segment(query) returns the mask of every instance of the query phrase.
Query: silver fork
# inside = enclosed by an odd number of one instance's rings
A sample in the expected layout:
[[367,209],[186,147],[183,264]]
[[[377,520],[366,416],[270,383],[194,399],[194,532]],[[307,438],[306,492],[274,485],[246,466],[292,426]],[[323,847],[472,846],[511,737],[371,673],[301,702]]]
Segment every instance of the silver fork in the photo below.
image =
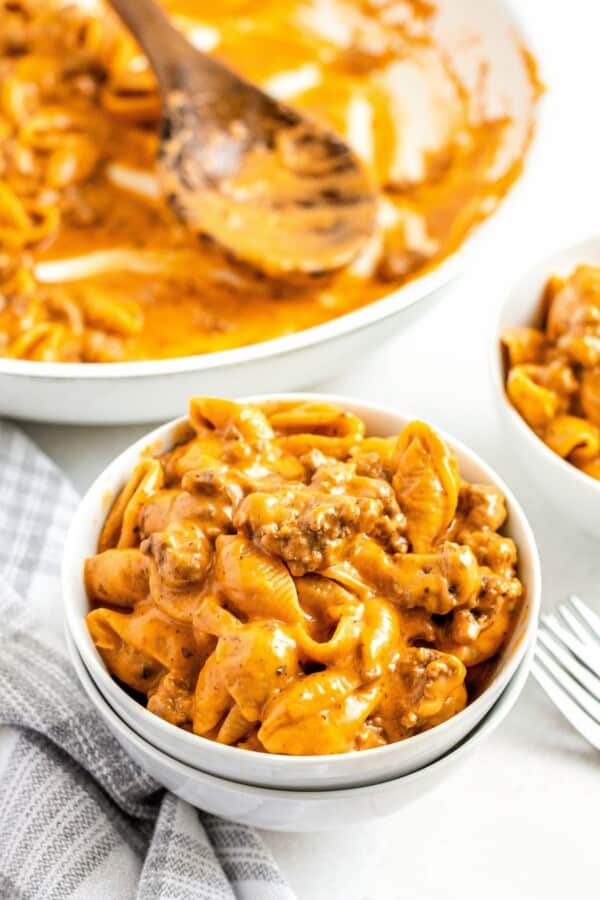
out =
[[532,672],[542,688],[573,727],[580,732],[589,743],[600,751],[600,617],[576,596],[571,596],[566,603],[559,607],[558,615],[542,615]]

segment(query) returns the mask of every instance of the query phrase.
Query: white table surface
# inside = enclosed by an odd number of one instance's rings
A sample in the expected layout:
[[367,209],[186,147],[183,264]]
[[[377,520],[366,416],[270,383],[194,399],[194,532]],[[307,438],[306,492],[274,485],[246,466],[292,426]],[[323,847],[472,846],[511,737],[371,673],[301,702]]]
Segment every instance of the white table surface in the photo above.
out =
[[[382,349],[321,389],[392,403],[448,430],[480,452],[509,482],[526,508],[538,539],[544,571],[544,608],[551,609],[573,590],[600,608],[600,549],[552,509],[530,487],[496,418],[488,376],[490,326],[506,285],[519,270],[558,245],[600,230],[600,117],[598,111],[598,36],[600,32],[600,4],[595,0],[514,0],[536,41],[548,85],[546,142],[513,213],[513,222],[464,280],[454,285],[449,299],[406,333],[397,335]],[[435,792],[391,818],[357,829],[310,835],[263,834],[301,900],[387,900],[443,897],[447,900],[523,900],[598,896],[600,881],[600,756],[574,733],[531,680],[515,710],[466,767]],[[29,424],[26,429],[82,490],[111,458],[148,428],[72,428]]]

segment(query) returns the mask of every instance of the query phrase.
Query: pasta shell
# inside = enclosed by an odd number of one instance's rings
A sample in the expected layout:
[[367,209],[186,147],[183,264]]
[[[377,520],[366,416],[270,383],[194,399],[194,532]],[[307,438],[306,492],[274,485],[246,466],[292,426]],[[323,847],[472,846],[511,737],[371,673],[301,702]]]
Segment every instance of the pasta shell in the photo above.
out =
[[502,335],[502,343],[507,352],[509,367],[525,363],[542,363],[546,343],[545,334],[537,328],[520,327],[506,330]]
[[429,717],[421,731],[426,731],[447,720],[452,717],[466,707],[468,700],[468,695],[467,690],[464,684],[460,684],[446,696],[439,711],[435,714]]
[[248,736],[243,740],[237,743],[238,747],[245,750],[249,750],[253,752],[266,752],[266,748],[263,746],[258,737],[258,728],[254,725]]
[[300,433],[276,438],[276,444],[280,451],[287,454],[291,454],[296,457],[302,457],[316,450],[333,459],[346,460],[355,444],[353,437],[333,437],[325,435],[307,433],[307,434]]
[[568,333],[561,337],[557,343],[558,350],[564,354],[572,361],[576,364],[585,368],[595,367],[600,365],[600,336],[592,330],[585,330],[576,327],[572,332]]
[[349,694],[359,686],[360,682],[359,676],[351,672],[331,670],[311,674],[294,682],[272,700],[265,712],[264,721],[266,733],[280,724],[298,722],[341,702]]
[[291,679],[296,677],[300,671],[297,646],[292,633],[276,623],[262,621],[249,623],[221,638],[218,643],[215,655],[229,693],[235,701],[244,717],[251,722],[260,720],[267,701],[282,690]]
[[560,398],[556,392],[536,384],[521,366],[516,366],[509,372],[506,385],[509,398],[514,406],[529,425],[535,429],[543,427],[556,415],[560,405]]
[[365,438],[354,446],[350,452],[351,459],[355,460],[357,473],[370,477],[383,478],[391,482],[395,468],[394,462],[398,438],[392,437],[383,438],[374,436]]
[[222,433],[229,432],[236,434],[251,443],[262,440],[270,440],[273,436],[273,432],[264,414],[259,408],[246,404],[239,404],[233,401],[214,398],[198,397],[190,401],[189,418],[192,426],[200,431],[209,427]]
[[124,337],[129,337],[140,333],[144,325],[144,315],[140,306],[134,301],[121,297],[117,298],[95,286],[87,287],[81,291],[80,301],[86,322],[93,327]]
[[[373,592],[373,587],[360,573],[357,568],[348,559],[323,570],[323,575],[328,578],[343,586],[347,591],[363,601],[370,597]],[[356,547],[362,547],[364,542],[359,539],[352,555],[353,559],[356,554]],[[368,543],[377,546],[374,542],[369,541]]]
[[[60,211],[58,205],[51,203],[43,203],[29,198],[22,200],[17,198],[8,186],[0,182],[0,243],[13,250],[32,247],[50,240],[56,233],[60,224]],[[10,195],[17,200],[15,204]]]
[[214,653],[207,660],[198,677],[194,696],[192,720],[194,733],[203,735],[215,728],[234,704],[226,686],[223,673]]
[[308,574],[295,579],[295,583],[299,602],[303,610],[322,627],[326,627],[336,622],[343,608],[354,601],[353,595],[334,580],[315,574]]
[[237,705],[231,708],[221,724],[216,737],[217,742],[229,745],[234,745],[247,737],[253,728],[253,723],[248,721],[243,715]]
[[201,601],[193,617],[193,627],[197,641],[199,636],[212,635],[218,637],[226,636],[241,627],[241,622],[231,613],[223,607],[214,596],[206,596]]
[[[208,538],[213,540],[221,533],[226,533],[232,531],[231,516],[231,501],[224,488],[206,494],[194,489],[194,475],[193,471],[182,485],[183,489],[169,489],[158,491],[142,506],[138,517],[141,537],[146,537],[156,532],[162,532],[173,522],[183,519],[196,522]],[[204,470],[203,474],[210,480],[211,471]],[[190,485],[190,490],[185,489],[184,484]]]
[[157,659],[122,638],[119,627],[119,622],[114,619],[118,614],[103,608],[94,610],[88,614],[86,621],[91,637],[107,668],[112,675],[138,692],[144,694],[155,687],[166,670]]
[[7,355],[12,358],[42,361],[66,361],[77,358],[79,341],[70,329],[60,323],[54,322],[42,322],[28,329],[10,344]]
[[278,435],[307,434],[341,438],[351,438],[353,442],[361,440],[364,435],[365,429],[364,423],[356,415],[340,408],[327,403],[308,401],[304,401],[296,403],[282,404],[268,412],[268,417],[272,427]]
[[61,146],[54,150],[49,159],[46,170],[47,183],[52,187],[62,189],[70,185],[86,180],[92,173],[98,164],[100,156],[100,151],[96,144],[87,136],[80,134],[74,134],[67,136]]
[[175,621],[187,625],[192,624],[194,616],[202,601],[202,586],[193,584],[181,589],[175,588],[164,581],[161,577],[157,566],[154,560],[149,560],[148,565],[150,592],[152,600],[156,607]]
[[298,601],[294,580],[283,563],[265,554],[244,537],[235,536],[222,536],[217,539],[214,574],[217,585],[235,609],[247,619],[271,619],[291,623],[300,622],[304,619]]
[[597,267],[586,265],[579,265],[568,279],[564,280],[556,277],[551,278],[546,289],[545,301],[548,306],[547,329],[548,336],[551,341],[555,341],[568,331],[580,308],[590,302],[590,296],[600,297],[600,273]]
[[443,440],[426,424],[416,421],[408,425],[399,436],[396,454],[396,469],[393,479],[393,486],[401,508],[407,519],[407,535],[413,551],[418,553],[430,550],[442,539],[456,512],[458,496],[459,478],[455,459]]
[[285,452],[299,457],[317,450],[328,456],[345,460],[355,444],[363,438],[365,429],[363,421],[353,414],[327,403],[307,402],[275,404],[268,409],[269,420],[278,436],[277,445]]
[[526,364],[521,366],[522,371],[536,384],[555,392],[560,396],[562,401],[568,403],[569,396],[576,393],[578,389],[578,381],[571,364],[558,358],[544,365]]
[[585,415],[593,424],[600,428],[600,368],[584,371],[582,378],[580,394],[582,408]]
[[371,598],[365,604],[360,643],[361,669],[364,678],[369,681],[381,677],[389,667],[393,660],[405,647],[405,642],[402,636],[402,621],[398,611],[390,601],[379,598]]
[[301,626],[297,626],[294,632],[298,646],[306,659],[325,665],[341,665],[350,664],[360,640],[362,606],[354,603],[354,606],[341,615],[338,621],[334,632],[330,639],[322,642],[314,640]]
[[37,151],[44,152],[52,151],[63,145],[66,139],[85,130],[85,121],[62,105],[45,105],[23,124],[19,132],[19,140]]
[[149,69],[145,67],[140,70],[132,67],[126,56],[121,56],[120,66],[118,60],[113,63],[111,76],[100,97],[102,106],[114,117],[122,121],[136,124],[156,123],[160,117],[161,103],[155,80]]
[[215,432],[206,432],[194,440],[184,443],[162,457],[163,462],[169,483],[178,483],[189,473],[201,471],[208,472],[213,471],[216,475],[224,473],[227,467],[220,461],[223,451],[223,439]]
[[110,549],[85,560],[84,577],[87,595],[92,602],[130,607],[147,598],[149,590],[147,559],[138,548],[130,549]]
[[129,480],[116,499],[107,517],[100,536],[98,548],[100,552],[115,547],[123,548],[134,547],[137,543],[138,516],[141,508],[154,493],[163,487],[164,477],[161,463],[155,459],[145,459],[140,462]]
[[[140,604],[132,612],[124,613],[106,609],[95,609],[87,617],[88,625],[101,621],[105,632],[113,631],[113,648],[117,651],[130,647],[154,661],[153,671],[157,664],[162,669],[168,670],[173,669],[183,673],[197,673],[203,660],[198,651],[191,628],[169,619],[152,604]],[[120,646],[116,637],[120,638]]]
[[338,672],[329,671],[314,674],[294,683],[290,688],[272,700],[267,709],[258,735],[261,742],[269,752],[293,755],[312,755],[347,752],[354,748],[354,743],[366,720],[376,705],[379,694],[377,684],[364,688],[358,688],[353,678]]
[[600,430],[592,423],[580,417],[567,415],[555,416],[544,431],[544,439],[548,446],[561,457],[568,458],[576,465],[583,465],[596,459],[600,453]]
[[480,570],[474,555],[469,547],[446,542],[435,552],[426,554],[406,553],[390,557],[375,541],[365,540],[358,544],[352,557],[351,564],[365,583],[370,586],[373,593],[391,600],[403,608],[423,607],[431,613],[443,615],[457,606],[470,605],[477,596],[481,582]]
[[4,115],[17,125],[21,124],[32,115],[39,103],[40,96],[38,85],[26,75],[34,73],[20,72],[16,65],[14,74],[4,78],[0,90],[0,109]]
[[30,220],[22,201],[13,190],[6,182],[0,181],[0,227],[5,227],[9,226],[18,229],[28,229],[30,225]]

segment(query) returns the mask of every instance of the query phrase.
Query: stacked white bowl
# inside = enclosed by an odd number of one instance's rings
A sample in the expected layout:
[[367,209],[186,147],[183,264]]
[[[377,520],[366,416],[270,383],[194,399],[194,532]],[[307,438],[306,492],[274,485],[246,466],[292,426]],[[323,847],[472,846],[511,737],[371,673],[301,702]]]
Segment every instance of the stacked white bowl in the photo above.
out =
[[[89,607],[83,581],[84,559],[95,553],[100,531],[110,505],[149,446],[159,454],[173,445],[182,420],[175,420],[147,435],[114,460],[93,484],[77,510],[64,548],[63,583],[67,637],[72,661],[83,686],[106,725],[130,755],[158,781],[178,795],[209,812],[263,828],[302,831],[348,825],[392,813],[439,783],[475,749],[500,723],[517,700],[527,677],[534,641],[541,594],[540,565],[534,538],[521,508],[503,481],[474,453],[447,435],[442,435],[455,452],[462,476],[470,481],[494,483],[505,496],[509,515],[504,531],[515,540],[519,551],[519,575],[526,588],[526,601],[485,691],[459,714],[431,730],[401,742],[355,753],[303,757],[256,753],[234,747],[225,746],[179,729],[146,710],[123,690],[109,674],[89,635],[85,620]],[[251,402],[292,398],[325,401],[344,407],[365,420],[368,434],[396,435],[411,418],[392,410],[336,396],[303,394],[245,398]]]

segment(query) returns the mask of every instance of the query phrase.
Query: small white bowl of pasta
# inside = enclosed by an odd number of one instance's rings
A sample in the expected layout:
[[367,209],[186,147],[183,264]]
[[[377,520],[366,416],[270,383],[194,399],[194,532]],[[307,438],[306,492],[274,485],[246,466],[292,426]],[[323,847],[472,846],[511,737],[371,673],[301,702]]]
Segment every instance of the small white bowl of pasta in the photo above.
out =
[[[102,553],[94,557],[107,513],[127,483],[141,458],[147,460],[149,451],[155,457],[190,438],[187,418],[166,424],[129,448],[102,473],[83,499],[75,515],[65,547],[63,570],[63,589],[67,629],[96,686],[113,709],[143,740],[183,763],[209,774],[247,784],[294,790],[329,790],[367,785],[406,775],[436,760],[465,738],[489,711],[514,674],[534,638],[540,602],[541,584],[539,562],[534,538],[520,506],[498,476],[470,450],[444,436],[444,447],[450,447],[457,461],[461,477],[471,483],[490,485],[504,497],[508,516],[497,538],[506,553],[506,539],[513,539],[518,549],[518,578],[524,587],[524,595],[511,620],[482,616],[481,641],[496,640],[493,663],[488,664],[486,687],[463,708],[446,720],[431,718],[431,728],[396,742],[354,752],[256,752],[243,746],[231,746],[179,727],[150,711],[114,680],[96,646],[103,646],[102,634],[93,641],[85,619],[91,609],[83,576],[86,558],[102,559]],[[251,398],[243,403],[268,404],[267,408],[319,404],[365,423],[366,435],[396,436],[411,420],[395,411],[334,396],[310,394],[289,394]],[[419,574],[429,578],[430,567],[437,565],[432,555],[405,554],[417,563]],[[475,642],[472,653],[467,649],[465,658],[477,662]],[[220,622],[231,614],[227,608],[216,615]],[[99,578],[107,582],[100,590],[108,590],[109,573]],[[345,586],[352,590],[352,577],[345,578]],[[340,618],[331,642],[338,639]],[[198,711],[198,683],[193,701]],[[344,580],[344,572],[338,568],[336,578]],[[118,577],[128,579],[128,571],[121,570]],[[437,653],[422,646],[420,653]],[[125,642],[137,641],[129,632]],[[236,541],[238,536],[228,536],[225,541]],[[220,566],[217,550],[214,569]],[[251,551],[247,545],[240,557]],[[301,577],[294,580],[298,591]],[[107,626],[103,618],[100,631]],[[108,549],[108,554],[123,551]]]
[[534,647],[530,644],[526,655],[498,700],[477,727],[456,747],[435,762],[409,775],[370,786],[337,790],[289,791],[249,785],[207,774],[174,759],[145,741],[116,714],[99,690],[84,665],[72,641],[68,638],[71,661],[83,687],[99,715],[112,734],[131,757],[158,782],[187,802],[206,812],[262,829],[295,832],[316,832],[363,824],[392,815],[433,790],[468,762],[471,756],[500,725],[517,702],[527,680]]
[[600,356],[596,346],[600,329],[596,320],[600,313],[600,236],[585,239],[546,257],[519,279],[507,296],[495,327],[492,360],[492,376],[497,404],[515,454],[542,495],[577,526],[595,537],[600,537]]

